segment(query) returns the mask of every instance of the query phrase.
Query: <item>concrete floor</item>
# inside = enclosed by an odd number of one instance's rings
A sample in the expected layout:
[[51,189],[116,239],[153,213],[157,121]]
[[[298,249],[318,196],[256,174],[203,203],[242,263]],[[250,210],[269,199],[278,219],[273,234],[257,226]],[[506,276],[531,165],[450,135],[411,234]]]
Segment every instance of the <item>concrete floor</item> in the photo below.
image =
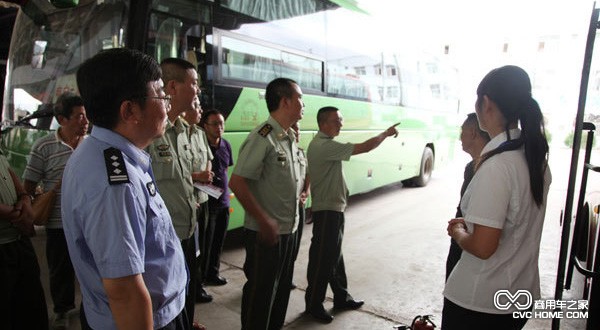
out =
[[[392,329],[395,324],[409,324],[415,315],[431,314],[439,329],[441,314],[445,264],[449,241],[445,230],[446,223],[455,212],[462,175],[462,167],[466,162],[466,157],[459,156],[454,164],[435,172],[431,182],[426,188],[403,188],[399,185],[392,185],[367,194],[352,197],[346,215],[346,231],[344,241],[344,253],[349,283],[349,291],[358,299],[365,299],[365,304],[360,310],[334,313],[335,320],[326,326],[303,314],[307,259],[312,226],[306,225],[299,255],[296,263],[294,281],[299,287],[292,291],[284,329]],[[233,231],[228,237],[222,259],[221,274],[230,281],[226,286],[206,288],[215,298],[211,304],[197,304],[195,319],[204,324],[211,330],[240,329],[241,292],[245,279],[242,269],[245,255],[239,231]],[[565,204],[570,150],[559,148],[551,151],[551,163],[554,179],[550,192],[540,257],[540,265],[543,299],[553,299],[561,228],[559,224],[560,213]],[[44,231],[38,229],[38,236],[34,238],[50,309],[47,285],[47,268],[43,251]],[[528,322],[525,329],[550,329],[550,320],[533,319]],[[565,292],[565,298],[580,299],[582,278],[576,276],[576,289]],[[561,329],[584,329],[585,322],[562,320]],[[70,329],[79,329],[77,311],[70,313]],[[331,294],[330,290],[325,304],[326,310],[332,307]]]

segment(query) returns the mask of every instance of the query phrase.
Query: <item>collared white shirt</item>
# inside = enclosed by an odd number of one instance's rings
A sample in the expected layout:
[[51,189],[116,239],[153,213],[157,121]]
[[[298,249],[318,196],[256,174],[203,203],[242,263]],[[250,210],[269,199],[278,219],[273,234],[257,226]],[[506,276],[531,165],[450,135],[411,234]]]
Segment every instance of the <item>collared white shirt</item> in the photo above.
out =
[[[541,236],[545,214],[548,191],[552,176],[548,167],[545,172],[543,202],[541,206],[537,206],[531,194],[528,168],[523,147],[496,155],[486,160],[476,172],[463,197],[461,207],[468,230],[472,232],[475,224],[503,230],[498,247],[494,254],[486,260],[480,259],[463,250],[461,258],[448,279],[444,292],[445,297],[461,307],[476,311],[495,314],[506,314],[514,311],[514,306],[508,310],[498,310],[494,304],[494,294],[499,290],[507,290],[514,294],[519,290],[528,290],[536,300],[540,297],[540,286],[538,262]],[[481,152],[483,154],[498,147],[508,139],[505,132],[490,141]],[[521,132],[516,128],[509,132],[512,139],[518,138]]]

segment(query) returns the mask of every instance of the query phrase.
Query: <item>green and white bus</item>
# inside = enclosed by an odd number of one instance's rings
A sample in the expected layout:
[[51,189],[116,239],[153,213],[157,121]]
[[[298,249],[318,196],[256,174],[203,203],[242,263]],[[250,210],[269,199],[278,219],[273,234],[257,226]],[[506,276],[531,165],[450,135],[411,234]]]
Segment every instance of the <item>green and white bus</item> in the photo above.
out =
[[[420,186],[426,185],[434,167],[452,159],[458,135],[458,74],[439,57],[426,54],[402,43],[402,32],[393,30],[393,22],[378,22],[358,6],[355,0],[110,0],[61,0],[58,7],[47,0],[24,1],[15,23],[9,52],[3,109],[3,149],[17,173],[23,172],[30,147],[34,140],[56,128],[57,124],[48,114],[52,104],[65,91],[77,91],[75,76],[79,64],[104,49],[126,47],[142,50],[160,60],[169,57],[183,57],[197,66],[203,91],[201,100],[204,109],[213,108],[220,110],[226,118],[226,138],[232,145],[235,160],[240,145],[250,131],[268,117],[264,96],[265,84],[277,77],[288,77],[298,82],[304,92],[305,112],[301,124],[301,146],[306,147],[317,130],[316,113],[322,106],[337,106],[345,119],[340,141],[361,142],[399,121],[399,138],[389,139],[371,153],[356,156],[343,165],[351,194],[363,193],[399,181]],[[242,226],[243,210],[232,195],[230,229]]]

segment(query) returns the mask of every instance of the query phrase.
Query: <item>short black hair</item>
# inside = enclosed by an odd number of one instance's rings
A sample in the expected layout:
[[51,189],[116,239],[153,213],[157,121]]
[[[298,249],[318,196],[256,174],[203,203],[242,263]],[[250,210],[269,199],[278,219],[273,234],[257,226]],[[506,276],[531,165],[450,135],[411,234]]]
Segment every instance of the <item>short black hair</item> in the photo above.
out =
[[484,131],[480,128],[477,116],[478,115],[474,112],[468,114],[466,120],[465,118],[464,124],[471,125],[475,128],[478,134],[486,141],[490,141],[490,138],[488,133]]
[[319,126],[323,123],[325,122],[326,118],[328,113],[333,112],[339,111],[339,109],[335,107],[331,106],[328,106],[320,108],[317,114],[317,122]]
[[297,84],[294,80],[287,78],[276,78],[267,85],[265,97],[269,113],[275,111],[279,106],[281,99],[285,97],[288,98],[292,97],[294,92],[293,85],[291,84]]
[[80,96],[76,94],[71,92],[67,92],[59,96],[53,109],[53,114],[58,121],[58,116],[62,116],[69,119],[75,107],[84,106],[83,100]]
[[219,110],[215,109],[210,109],[212,110],[204,111],[202,114],[201,119],[199,123],[199,126],[203,128],[207,122],[209,117],[213,115],[223,115]]
[[160,62],[162,73],[162,78],[165,83],[169,81],[174,80],[182,83],[185,79],[185,71],[189,69],[197,70],[192,63],[183,59],[177,58],[167,58]]
[[77,79],[78,87],[86,109],[87,116],[92,124],[98,126],[112,130],[118,123],[121,103],[126,100],[137,102],[147,96],[147,83],[161,79],[161,71],[160,67],[154,58],[139,51],[125,48],[116,48],[103,51],[84,62],[77,71]]

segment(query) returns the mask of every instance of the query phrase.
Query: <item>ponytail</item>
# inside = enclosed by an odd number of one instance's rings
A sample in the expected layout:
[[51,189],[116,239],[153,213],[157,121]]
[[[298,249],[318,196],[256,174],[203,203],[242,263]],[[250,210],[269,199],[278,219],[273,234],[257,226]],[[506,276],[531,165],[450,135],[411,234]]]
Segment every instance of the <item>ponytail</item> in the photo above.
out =
[[522,131],[522,137],[524,140],[524,149],[529,171],[531,191],[536,204],[540,206],[543,201],[544,176],[547,166],[549,147],[545,134],[545,130],[542,113],[538,104],[533,98],[529,98],[528,108],[521,112],[520,120]]
[[[542,113],[538,104],[531,96],[531,83],[528,75],[521,67],[509,65],[491,70],[482,80],[477,89],[478,102],[485,95],[495,102],[507,123],[505,128],[508,140],[497,148],[483,155],[477,165],[476,169],[489,158],[505,151],[518,149],[523,146],[529,173],[531,194],[535,202],[539,207],[543,202],[544,176],[547,167],[548,151],[548,144],[546,139]],[[510,124],[520,121],[521,126],[521,137],[511,140],[508,128]]]
[[506,131],[508,140],[496,148],[482,155],[475,167],[475,171],[487,160],[493,156],[506,151],[515,150],[523,146],[529,173],[531,193],[536,205],[540,206],[543,202],[544,175],[547,165],[549,147],[546,139],[542,113],[537,102],[530,96],[524,108],[520,109],[518,118],[521,124],[521,137],[511,140],[507,127]]

